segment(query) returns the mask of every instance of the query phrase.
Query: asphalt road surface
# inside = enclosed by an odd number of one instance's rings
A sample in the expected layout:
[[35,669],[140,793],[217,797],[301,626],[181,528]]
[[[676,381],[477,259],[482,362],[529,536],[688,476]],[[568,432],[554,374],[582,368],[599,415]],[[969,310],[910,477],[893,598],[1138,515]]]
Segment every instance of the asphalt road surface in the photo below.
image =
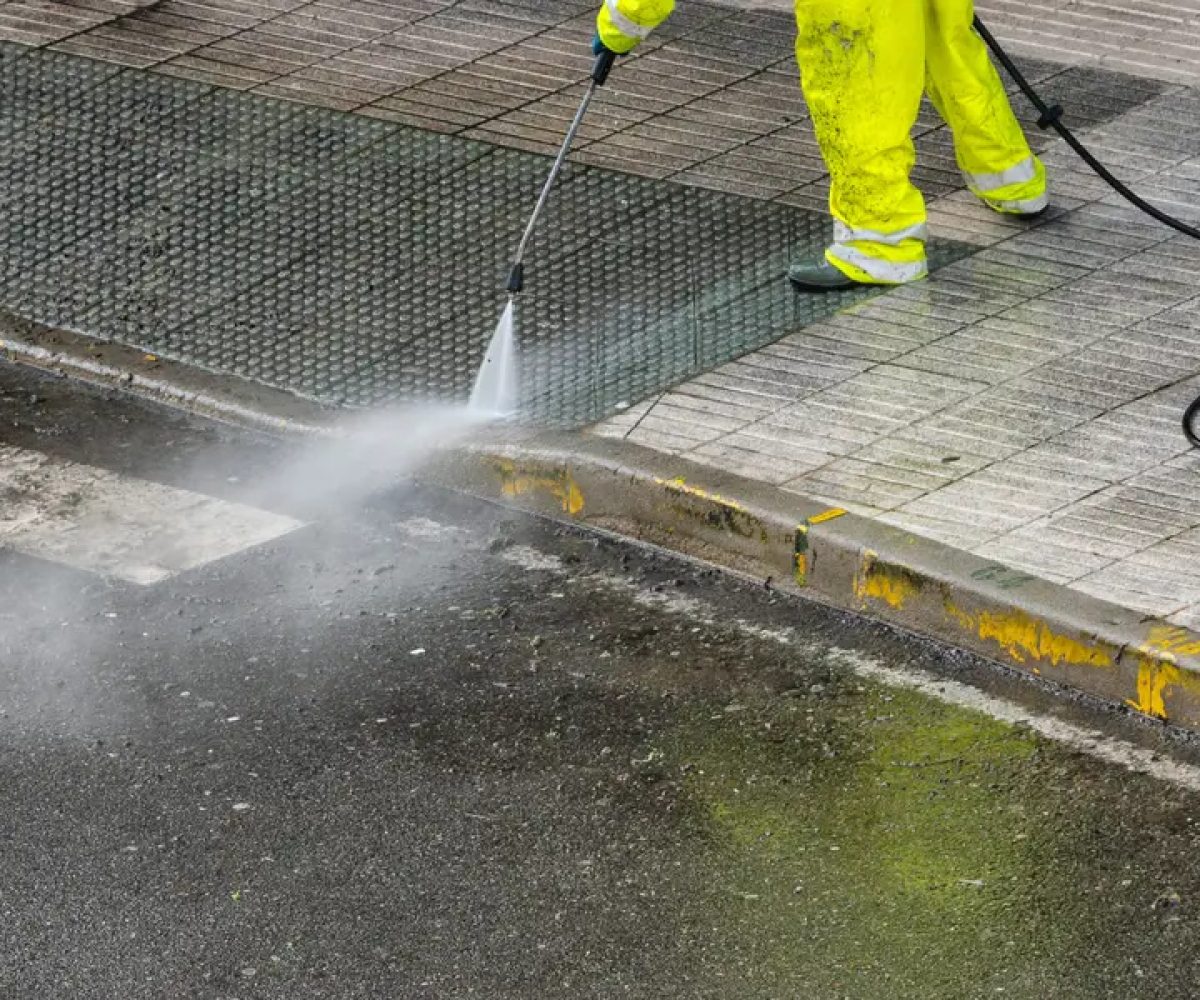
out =
[[1044,692],[964,656],[660,554],[398,481],[373,493],[337,460],[60,381],[3,367],[0,389],[0,997],[24,1000],[331,998],[682,998],[1181,1000],[1200,993],[1197,756],[1190,741]]

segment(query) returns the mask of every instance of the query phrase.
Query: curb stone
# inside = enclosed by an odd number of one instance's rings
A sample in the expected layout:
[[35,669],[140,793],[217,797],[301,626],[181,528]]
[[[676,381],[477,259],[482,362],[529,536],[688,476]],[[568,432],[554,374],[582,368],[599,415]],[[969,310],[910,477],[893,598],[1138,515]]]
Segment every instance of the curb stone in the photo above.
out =
[[249,428],[276,433],[321,433],[331,425],[338,411],[298,395],[225,374],[211,372],[194,365],[168,360],[132,347],[48,327],[0,311],[0,349],[6,359],[101,386],[115,388],[171,406]]
[[608,530],[767,580],[774,587],[883,620],[944,641],[1044,679],[1179,726],[1200,730],[1200,634],[1040,579],[949,546],[773,487],[632,444],[576,433],[546,433],[511,444],[486,444],[439,457],[425,473],[434,482],[534,512]]
[[[517,508],[621,534],[765,580],[778,589],[880,619],[1153,718],[1200,731],[1200,634],[1040,579],[948,546],[768,485],[625,442],[570,432],[485,434],[475,444],[436,456],[421,474],[427,481]],[[0,314],[0,347],[9,360],[126,391],[191,412],[272,433],[323,434],[331,432],[338,411],[295,394]]]

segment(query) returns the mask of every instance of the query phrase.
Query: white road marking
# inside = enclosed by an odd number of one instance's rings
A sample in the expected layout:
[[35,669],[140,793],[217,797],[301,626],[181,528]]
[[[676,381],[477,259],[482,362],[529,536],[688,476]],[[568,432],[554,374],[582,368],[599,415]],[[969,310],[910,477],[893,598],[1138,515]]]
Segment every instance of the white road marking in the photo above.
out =
[[301,526],[299,521],[259,509],[144,480],[127,477],[97,467],[54,460],[38,452],[0,445],[0,547],[141,585],[155,584],[180,573],[279,537]]
[[455,526],[446,525],[424,517],[417,517],[397,522],[394,526],[402,532],[412,538],[423,539],[438,539],[459,536],[467,533],[465,529]]
[[1054,717],[1032,712],[1012,702],[989,695],[968,685],[917,671],[899,670],[885,666],[873,658],[860,653],[835,647],[830,651],[836,660],[863,677],[897,688],[909,689],[945,703],[984,714],[1011,725],[1025,725],[1042,736],[1109,763],[1195,791],[1200,791],[1200,768],[1163,757],[1158,753],[1097,731],[1091,731]]
[[1048,715],[1037,713],[972,687],[922,671],[889,667],[867,654],[834,646],[830,648],[806,639],[790,628],[770,629],[723,614],[707,601],[686,595],[642,588],[624,578],[604,573],[575,573],[556,557],[526,546],[515,546],[501,553],[505,560],[530,572],[549,572],[631,597],[635,602],[708,625],[731,626],[752,637],[773,642],[809,655],[825,655],[860,677],[898,689],[912,690],[937,701],[979,713],[1009,725],[1024,725],[1040,735],[1088,756],[1193,791],[1200,792],[1200,767],[1170,759],[1125,740],[1085,728]]

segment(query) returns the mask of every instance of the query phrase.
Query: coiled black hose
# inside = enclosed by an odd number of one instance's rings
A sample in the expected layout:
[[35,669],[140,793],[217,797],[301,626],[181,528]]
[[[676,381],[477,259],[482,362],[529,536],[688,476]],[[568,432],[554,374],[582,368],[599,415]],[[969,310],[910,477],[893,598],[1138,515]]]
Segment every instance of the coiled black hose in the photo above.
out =
[[1185,434],[1193,446],[1200,448],[1200,396],[1190,406],[1185,413],[1183,424]]
[[[1018,67],[979,18],[974,19],[974,28],[1038,112],[1040,116],[1037,125],[1044,130],[1052,127],[1099,177],[1130,203],[1159,222],[1189,237],[1200,240],[1200,230],[1164,212],[1141,197],[1111,173],[1078,139],[1062,121],[1063,109],[1061,105],[1048,105],[1023,75]],[[1200,447],[1200,396],[1188,408],[1183,417],[1183,430],[1192,446]]]

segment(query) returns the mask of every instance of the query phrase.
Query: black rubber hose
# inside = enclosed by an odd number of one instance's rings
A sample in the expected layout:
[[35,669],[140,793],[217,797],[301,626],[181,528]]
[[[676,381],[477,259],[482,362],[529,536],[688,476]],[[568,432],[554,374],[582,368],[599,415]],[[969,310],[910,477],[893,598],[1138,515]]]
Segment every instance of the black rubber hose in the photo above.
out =
[[1186,412],[1183,421],[1184,433],[1193,446],[1200,448],[1200,396],[1190,406]]
[[1036,122],[1041,129],[1053,128],[1090,167],[1110,186],[1120,195],[1140,210],[1173,229],[1192,238],[1200,240],[1200,230],[1185,223],[1164,212],[1145,200],[1116,177],[1085,147],[1062,121],[1063,109],[1060,105],[1047,105],[980,19],[976,17],[973,26],[1042,117]]
[[[1127,201],[1156,220],[1184,235],[1200,240],[1200,230],[1185,223],[1164,212],[1148,202],[1117,178],[1082,144],[1062,121],[1063,109],[1060,105],[1048,105],[1023,75],[1019,68],[977,16],[974,20],[974,28],[1039,113],[1038,127],[1042,129],[1053,128],[1088,165],[1094,172]],[[1200,396],[1188,407],[1183,419],[1183,430],[1190,443],[1200,449]]]

